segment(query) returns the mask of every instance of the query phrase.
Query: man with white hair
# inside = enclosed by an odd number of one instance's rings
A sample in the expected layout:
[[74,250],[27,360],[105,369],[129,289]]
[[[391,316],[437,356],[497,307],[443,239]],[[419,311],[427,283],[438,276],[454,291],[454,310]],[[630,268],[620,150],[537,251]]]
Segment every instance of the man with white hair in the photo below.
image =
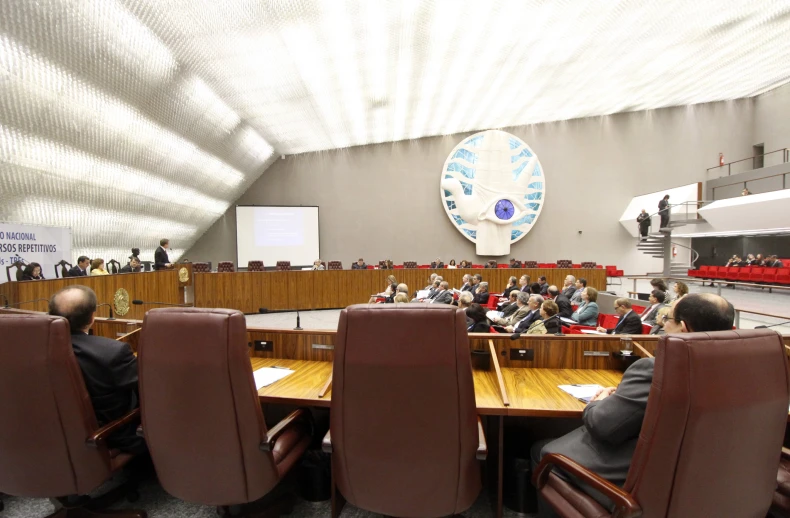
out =
[[488,304],[489,295],[488,286],[488,282],[482,281],[484,282],[479,282],[476,286],[477,288],[475,292],[473,302],[484,306]]
[[449,291],[449,283],[446,281],[441,281],[439,285],[438,289],[434,297],[430,300],[428,302],[436,304],[451,304],[453,300],[453,296],[451,291]]
[[575,284],[576,280],[573,275],[567,275],[564,281],[564,288],[563,286],[562,294],[570,300],[574,294],[576,290]]
[[517,294],[517,301],[516,303],[518,307],[514,313],[508,317],[505,317],[493,319],[493,323],[505,327],[510,326],[514,326],[528,315],[531,311],[528,305],[529,301],[529,294],[522,292],[513,292]]
[[471,282],[470,283],[471,278],[469,274],[465,274],[463,277],[463,284],[460,290],[460,291],[465,292],[471,292],[473,289]]
[[529,311],[524,318],[520,320],[517,324],[511,326],[507,326],[506,329],[509,332],[515,332],[517,333],[526,332],[532,324],[537,320],[542,320],[540,313],[540,308],[544,301],[543,297],[539,295],[533,294],[528,298],[528,305]]

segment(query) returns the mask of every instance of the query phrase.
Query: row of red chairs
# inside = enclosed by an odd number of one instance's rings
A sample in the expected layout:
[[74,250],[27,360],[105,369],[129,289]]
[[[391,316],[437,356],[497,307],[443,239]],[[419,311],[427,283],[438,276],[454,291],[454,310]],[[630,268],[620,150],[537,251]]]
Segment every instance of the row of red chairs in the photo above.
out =
[[790,284],[790,268],[778,268],[756,267],[747,266],[743,267],[709,266],[702,265],[698,270],[688,270],[688,276],[705,280],[725,280],[743,282],[757,282],[771,284]]

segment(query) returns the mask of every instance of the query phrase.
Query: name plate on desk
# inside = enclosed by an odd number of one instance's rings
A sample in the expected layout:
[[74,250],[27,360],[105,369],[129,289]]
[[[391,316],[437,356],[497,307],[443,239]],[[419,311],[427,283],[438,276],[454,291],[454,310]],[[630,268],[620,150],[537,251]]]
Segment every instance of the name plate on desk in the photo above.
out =
[[589,351],[585,350],[584,352],[583,350],[583,356],[608,357],[609,357],[610,353],[606,351]]
[[314,344],[316,343],[312,344],[312,349],[330,350],[334,350],[334,345],[320,344]]
[[534,359],[534,349],[510,349],[510,360],[533,361]]

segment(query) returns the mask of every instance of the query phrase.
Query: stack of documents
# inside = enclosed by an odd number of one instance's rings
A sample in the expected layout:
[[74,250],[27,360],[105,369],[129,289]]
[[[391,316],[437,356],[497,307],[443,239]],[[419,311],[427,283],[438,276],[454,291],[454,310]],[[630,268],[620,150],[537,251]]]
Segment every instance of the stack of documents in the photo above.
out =
[[570,325],[576,325],[579,323],[569,318],[564,317],[560,317],[560,320]]
[[279,380],[293,373],[294,371],[286,368],[278,367],[264,367],[253,372],[254,379],[256,386],[256,390],[257,390],[270,385]]
[[586,403],[588,403],[596,394],[600,390],[604,388],[602,386],[595,384],[588,385],[560,385],[557,387],[576,398]]
[[607,333],[603,333],[596,330],[591,330],[583,329],[582,328],[581,333],[586,334],[591,334],[604,335]]
[[486,313],[487,318],[492,321],[503,317],[503,312],[491,310]]
[[418,290],[416,298],[419,299],[426,299],[428,298],[430,294],[430,290]]

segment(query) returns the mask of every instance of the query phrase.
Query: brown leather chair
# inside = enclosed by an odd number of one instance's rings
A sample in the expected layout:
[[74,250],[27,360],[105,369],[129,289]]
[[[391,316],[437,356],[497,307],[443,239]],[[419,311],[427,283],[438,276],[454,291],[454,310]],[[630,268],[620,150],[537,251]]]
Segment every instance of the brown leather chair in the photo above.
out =
[[211,271],[209,263],[205,262],[195,262],[197,263],[193,263],[193,273],[208,273]]
[[328,270],[342,270],[343,268],[342,263],[339,261],[329,261],[328,264]]
[[139,347],[140,391],[143,434],[146,439],[160,483],[167,492],[180,499],[221,508],[256,501],[270,492],[294,465],[309,445],[312,425],[306,412],[298,409],[272,429],[267,429],[253,378],[248,349],[245,316],[237,310],[190,308],[163,308],[148,311],[144,320]]
[[[391,516],[446,516],[463,512],[473,504],[481,489],[479,459],[485,459],[486,448],[476,408],[465,313],[452,307],[396,305],[355,305],[342,310],[334,352],[333,383],[329,434],[324,439],[324,451],[332,451],[333,480],[345,499],[360,508]],[[336,504],[332,509],[335,516],[340,510]]]
[[572,261],[570,260],[557,260],[557,267],[560,268],[572,268]]
[[416,269],[417,267],[417,262],[415,261],[405,261],[403,264],[404,269]]
[[252,261],[248,261],[248,265],[247,270],[249,272],[259,272],[264,271],[264,265],[263,261],[258,260],[254,260]]
[[291,262],[289,261],[277,261],[276,264],[276,270],[279,271],[287,271],[291,269]]
[[524,263],[524,267],[527,268],[537,268],[538,266],[538,262],[536,261],[525,261]]
[[[105,441],[113,432],[139,418],[139,409],[100,429],[71,344],[69,326],[65,319],[38,314],[0,314],[0,408],[0,492],[11,495],[35,498],[57,498],[55,517],[66,517],[74,513],[84,517],[87,511],[73,507],[73,502],[86,502],[65,497],[92,493],[133,457],[108,448]],[[146,512],[129,510],[119,515],[129,518],[145,518]],[[114,492],[136,497],[133,486],[125,485]]]
[[[642,429],[624,487],[615,486],[567,457],[551,454],[542,459],[533,479],[541,495],[562,517],[729,517],[766,516],[775,489],[777,469],[787,418],[790,385],[787,361],[781,336],[768,329],[667,335],[658,342],[653,379]],[[617,514],[610,513],[589,496],[550,470],[554,466],[559,467],[608,497],[615,505]]]
[[581,263],[581,268],[592,269],[596,267],[596,262],[588,261],[584,261],[582,262]]
[[217,272],[222,273],[222,272],[227,273],[233,272],[236,270],[232,261],[219,261],[218,264]]

